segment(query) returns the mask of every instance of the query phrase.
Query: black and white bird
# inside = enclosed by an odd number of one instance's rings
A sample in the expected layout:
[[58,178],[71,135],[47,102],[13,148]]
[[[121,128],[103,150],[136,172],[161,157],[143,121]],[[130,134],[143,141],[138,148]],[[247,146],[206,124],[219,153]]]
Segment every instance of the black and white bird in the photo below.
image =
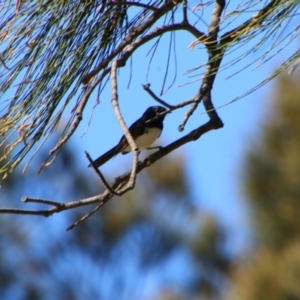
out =
[[[129,128],[129,130],[138,148],[141,149],[149,148],[160,135],[163,129],[163,121],[166,115],[167,114],[161,114],[166,111],[166,108],[159,106],[152,106],[147,109],[142,116],[142,117],[135,121]],[[117,145],[99,157],[94,161],[95,165],[98,167],[102,165],[119,153],[125,154],[131,151],[131,148],[124,134]]]

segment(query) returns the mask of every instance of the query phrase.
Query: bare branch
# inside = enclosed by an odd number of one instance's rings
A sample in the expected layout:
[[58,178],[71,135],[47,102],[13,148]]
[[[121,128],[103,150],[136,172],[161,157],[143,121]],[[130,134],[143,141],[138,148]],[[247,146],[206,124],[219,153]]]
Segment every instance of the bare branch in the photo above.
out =
[[200,101],[198,102],[193,101],[193,103],[191,107],[186,113],[184,116],[184,118],[181,124],[179,125],[178,129],[181,133],[183,131],[188,120],[196,109],[197,109],[198,105]]
[[124,193],[129,190],[133,188],[134,188],[136,176],[138,174],[136,173],[137,167],[139,150],[122,116],[119,106],[118,102],[117,83],[117,77],[116,73],[117,69],[117,61],[112,62],[111,74],[112,96],[112,97],[111,101],[118,121],[130,146],[133,153],[133,156],[132,169],[130,177],[126,187],[118,192],[121,194]]
[[80,102],[80,103],[77,108],[76,112],[76,116],[74,121],[72,122],[71,129],[65,137],[58,142],[56,146],[49,151],[49,155],[52,155],[60,149],[69,139],[73,134],[78,127],[83,117],[82,118],[83,111],[87,103],[88,99],[88,97],[83,97]]
[[68,227],[67,226],[66,231],[72,230],[74,228],[81,223],[87,219],[91,216],[97,211],[104,205],[104,202],[102,202],[99,204],[90,212],[81,217],[81,218],[74,223]]
[[[155,100],[161,104],[169,108],[171,112],[172,111],[181,108],[194,103],[197,103],[198,99],[198,93],[191,99],[184,101],[180,102],[179,104],[173,105],[169,104],[163,100],[158,97],[150,88],[150,84],[149,83],[145,85],[142,85],[144,89],[144,90],[148,92],[150,96],[152,96],[154,100]],[[169,111],[168,111],[167,111],[162,114],[169,113]]]
[[206,88],[212,89],[214,80],[219,66],[222,58],[226,48],[219,49],[218,44],[218,39],[217,41],[218,36],[220,21],[220,17],[225,6],[226,2],[223,0],[217,0],[212,14],[211,21],[208,31],[208,41],[209,41],[206,45],[209,56],[201,88],[203,93]]
[[94,162],[90,156],[88,152],[85,151],[85,154],[90,164],[90,165],[94,170],[100,179],[107,190],[112,194],[116,196],[117,196],[121,195],[118,193],[113,189],[110,186],[107,182],[105,178],[101,172],[97,167]]
[[21,201],[22,200],[25,203],[39,203],[49,205],[51,205],[59,208],[60,206],[61,208],[61,203],[46,199],[38,198],[32,198],[26,197],[22,197]]
[[220,18],[226,4],[226,0],[217,0],[212,14],[211,20],[208,31],[209,43],[206,43],[208,53],[209,57],[201,87],[199,91],[199,99],[203,98],[203,103],[207,113],[210,119],[222,123],[215,109],[211,100],[211,92],[216,75],[222,59],[225,52],[226,47],[218,47],[218,37],[220,21]]
[[150,84],[149,83],[145,85],[142,85],[145,91],[149,93],[151,97],[159,103],[166,107],[167,107],[172,110],[173,109],[176,107],[173,105],[171,105],[161,99],[157,96],[155,94],[150,88]]
[[198,94],[193,98],[190,100],[185,101],[180,103],[177,105],[171,105],[167,103],[158,97],[150,88],[150,84],[145,84],[147,85],[143,85],[144,90],[148,92],[153,98],[155,100],[161,104],[167,107],[172,111],[179,108],[183,107],[187,105],[192,104],[191,108],[188,111],[185,115],[183,120],[181,124],[179,125],[178,129],[180,132],[183,131],[186,124],[189,118],[197,108],[200,101],[198,97]]
[[10,214],[27,215],[31,215],[42,216],[47,217],[51,215],[53,213],[49,213],[49,211],[47,210],[25,210],[21,209],[5,208],[0,208],[0,214]]

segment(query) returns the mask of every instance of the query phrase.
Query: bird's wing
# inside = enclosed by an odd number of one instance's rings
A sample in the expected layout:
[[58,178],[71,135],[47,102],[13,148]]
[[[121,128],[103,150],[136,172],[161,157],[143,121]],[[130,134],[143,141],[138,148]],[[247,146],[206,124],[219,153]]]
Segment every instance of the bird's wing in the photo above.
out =
[[[134,140],[135,140],[145,132],[145,123],[140,119],[139,119],[133,123],[129,128],[130,133]],[[126,154],[130,152],[131,151],[123,151],[124,149],[128,147],[128,142],[125,136],[126,135],[123,135],[120,140],[119,145],[123,144],[122,145],[122,154]]]

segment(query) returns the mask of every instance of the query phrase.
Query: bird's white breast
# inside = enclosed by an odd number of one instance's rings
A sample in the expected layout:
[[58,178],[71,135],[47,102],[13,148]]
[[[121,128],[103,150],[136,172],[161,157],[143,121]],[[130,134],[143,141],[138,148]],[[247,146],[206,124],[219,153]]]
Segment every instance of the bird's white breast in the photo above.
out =
[[[144,131],[146,132],[135,140],[136,144],[139,149],[144,149],[150,147],[154,142],[160,135],[161,133],[161,129],[157,128],[151,128],[147,130],[149,131]],[[130,145],[123,150],[123,152],[127,152],[131,151]]]

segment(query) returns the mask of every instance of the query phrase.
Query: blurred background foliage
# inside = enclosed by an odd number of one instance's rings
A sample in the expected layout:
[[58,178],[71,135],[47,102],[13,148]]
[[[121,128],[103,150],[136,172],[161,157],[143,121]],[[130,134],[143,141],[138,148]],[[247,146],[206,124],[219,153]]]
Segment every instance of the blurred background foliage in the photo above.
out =
[[[227,240],[230,234],[216,217],[203,209],[192,193],[193,189],[185,173],[185,157],[165,158],[140,175],[136,189],[122,197],[113,199],[88,220],[68,233],[65,228],[83,215],[90,208],[83,208],[46,218],[23,216],[1,215],[0,262],[0,299],[159,299],[163,300],[184,299],[220,299],[255,300],[259,299],[286,300],[300,299],[300,227],[299,222],[300,200],[300,90],[298,73],[291,77],[283,74],[278,80],[274,94],[270,96],[270,110],[262,128],[260,136],[255,136],[243,166],[245,193],[252,222],[253,237],[252,248],[238,257],[230,255],[234,246]],[[68,200],[76,199],[97,193],[101,187],[100,182],[92,176],[91,170],[82,170],[77,164],[71,148],[66,147],[53,165],[37,177],[35,165],[29,169],[26,178],[16,172],[9,177],[1,189],[1,206],[10,206],[17,203],[20,194],[32,189],[41,190],[45,197]]]
[[255,238],[255,242],[250,256],[245,259],[242,263],[238,263],[233,282],[233,286],[228,299],[248,300],[257,299],[295,300],[300,298],[300,212],[300,121],[299,117],[300,111],[300,89],[299,84],[300,74],[299,72],[293,76],[281,75],[277,82],[275,91],[270,97],[270,109],[268,118],[262,126],[261,135],[249,152],[245,166],[245,190],[251,209],[252,222]]
[[[184,172],[184,157],[173,159],[165,159],[142,174],[135,190],[124,197],[112,200],[95,215],[72,231],[65,233],[64,228],[82,216],[89,208],[83,208],[51,217],[47,219],[23,216],[1,215],[1,226],[0,295],[2,299],[141,299],[147,298],[168,299],[196,297],[201,294],[211,297],[220,294],[221,288],[206,271],[210,269],[224,284],[231,261],[228,255],[223,251],[226,234],[213,216],[203,212],[190,192],[191,188]],[[76,199],[97,192],[101,185],[95,175],[95,181],[91,180],[91,169],[83,170],[78,168],[71,149],[66,148],[53,167],[45,169],[38,181],[32,183],[56,199],[63,197]],[[1,192],[7,200],[6,206],[11,205],[11,199],[17,199],[16,190],[24,192],[34,174],[27,174],[26,180],[16,172],[5,183]],[[63,195],[67,190],[69,195]],[[5,201],[0,202],[5,206]]]

